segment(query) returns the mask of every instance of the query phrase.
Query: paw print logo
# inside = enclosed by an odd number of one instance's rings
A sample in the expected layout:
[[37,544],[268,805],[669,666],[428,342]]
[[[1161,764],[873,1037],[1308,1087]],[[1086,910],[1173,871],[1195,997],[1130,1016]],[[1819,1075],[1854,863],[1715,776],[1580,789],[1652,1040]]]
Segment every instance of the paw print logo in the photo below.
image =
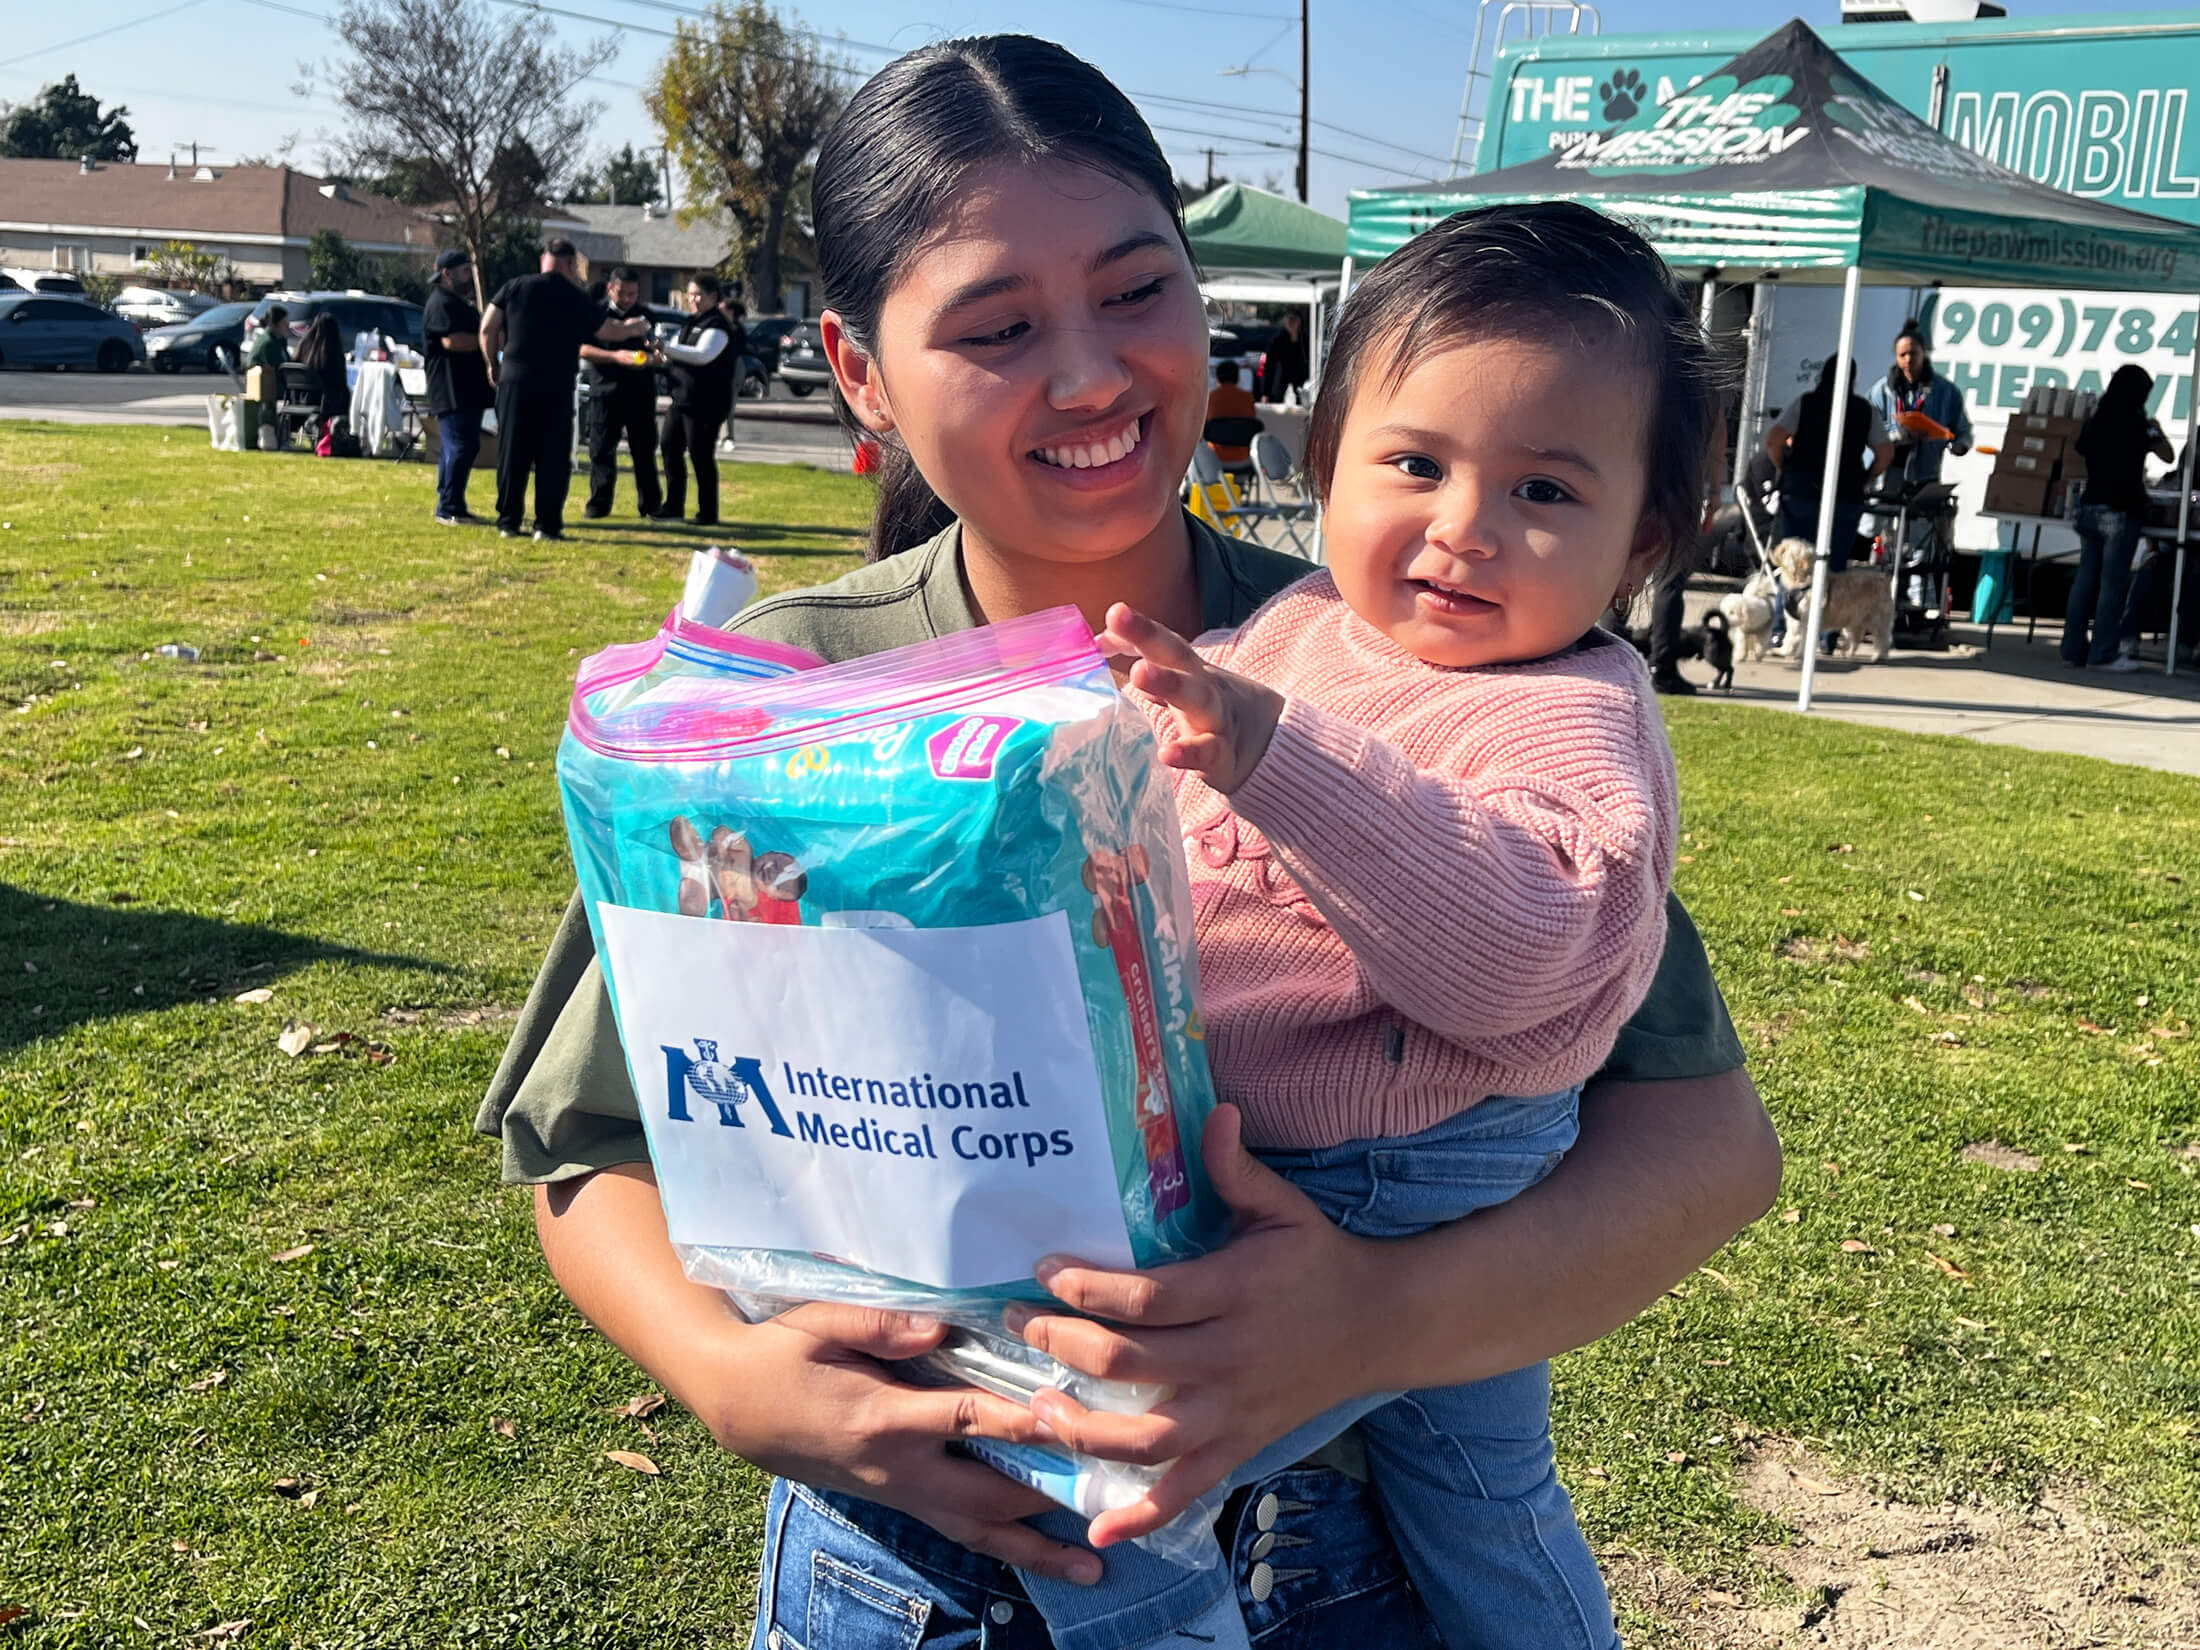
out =
[[1604,117],[1609,121],[1622,122],[1632,118],[1648,99],[1645,84],[1639,73],[1631,68],[1622,68],[1615,72],[1610,80],[1599,85],[1599,95],[1602,100]]

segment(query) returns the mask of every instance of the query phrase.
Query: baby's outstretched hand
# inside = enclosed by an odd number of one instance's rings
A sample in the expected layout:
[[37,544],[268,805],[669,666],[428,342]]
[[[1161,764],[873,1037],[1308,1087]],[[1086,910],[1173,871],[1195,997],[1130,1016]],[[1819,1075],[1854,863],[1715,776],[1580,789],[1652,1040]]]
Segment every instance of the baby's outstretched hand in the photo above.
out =
[[1159,755],[1168,765],[1198,773],[1218,792],[1230,794],[1251,774],[1265,754],[1285,705],[1283,696],[1256,681],[1208,664],[1182,636],[1120,602],[1110,608],[1098,640],[1104,649],[1138,658],[1128,676],[1131,685],[1171,707],[1177,714],[1182,735],[1164,742]]

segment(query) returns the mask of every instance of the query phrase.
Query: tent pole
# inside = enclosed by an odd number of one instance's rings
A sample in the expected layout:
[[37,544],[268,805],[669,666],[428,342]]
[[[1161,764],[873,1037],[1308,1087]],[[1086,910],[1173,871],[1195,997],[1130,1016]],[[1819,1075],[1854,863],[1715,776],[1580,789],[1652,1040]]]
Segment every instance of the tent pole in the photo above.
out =
[[2193,358],[2189,365],[2188,392],[2188,421],[2180,490],[2167,656],[2165,676],[2176,674],[2180,608],[2187,556],[2187,535],[2190,524],[2191,500],[2194,481],[2194,450],[2200,443],[2200,378],[2200,331],[2196,331]]
[[1832,394],[1809,603],[1802,637],[1803,661],[1797,709],[1810,711],[1816,660],[1829,574],[1827,564],[1839,494],[1836,468],[1845,452],[1849,381],[1860,287],[1860,264],[1851,264],[1845,273],[1839,338],[1832,384]]

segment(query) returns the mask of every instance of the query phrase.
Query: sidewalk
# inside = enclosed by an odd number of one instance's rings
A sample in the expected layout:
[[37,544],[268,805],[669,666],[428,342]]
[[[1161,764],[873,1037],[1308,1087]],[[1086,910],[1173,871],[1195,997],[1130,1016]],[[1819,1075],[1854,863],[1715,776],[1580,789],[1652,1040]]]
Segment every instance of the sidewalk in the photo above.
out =
[[[2041,623],[2036,641],[2026,644],[2023,620],[1997,628],[1988,650],[1983,627],[1958,625],[1948,652],[1895,651],[1885,664],[1821,659],[1815,674],[1812,714],[1906,731],[1959,735],[1990,743],[2089,756],[2200,776],[2200,669],[2182,665],[2175,678],[2162,675],[2158,643],[2144,672],[2111,676],[2064,666],[2057,655],[2060,621]],[[1776,659],[1737,663],[1732,694],[1700,694],[1709,703],[1723,699],[1793,710],[1801,662]],[[1707,674],[1701,663],[1688,661],[1682,672],[1701,686]],[[1693,623],[1711,603],[1692,594],[1688,609]]]

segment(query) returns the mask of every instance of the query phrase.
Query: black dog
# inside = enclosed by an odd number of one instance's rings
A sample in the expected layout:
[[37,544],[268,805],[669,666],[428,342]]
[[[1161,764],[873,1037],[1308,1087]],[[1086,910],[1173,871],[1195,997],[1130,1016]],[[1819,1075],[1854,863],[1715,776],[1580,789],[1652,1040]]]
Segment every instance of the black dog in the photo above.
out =
[[[1675,660],[1695,659],[1709,664],[1713,671],[1712,688],[1723,691],[1731,690],[1733,683],[1734,649],[1728,622],[1722,613],[1714,610],[1707,613],[1701,625],[1684,628],[1677,638]],[[1648,631],[1629,628],[1620,633],[1645,656],[1649,655],[1650,639]]]

